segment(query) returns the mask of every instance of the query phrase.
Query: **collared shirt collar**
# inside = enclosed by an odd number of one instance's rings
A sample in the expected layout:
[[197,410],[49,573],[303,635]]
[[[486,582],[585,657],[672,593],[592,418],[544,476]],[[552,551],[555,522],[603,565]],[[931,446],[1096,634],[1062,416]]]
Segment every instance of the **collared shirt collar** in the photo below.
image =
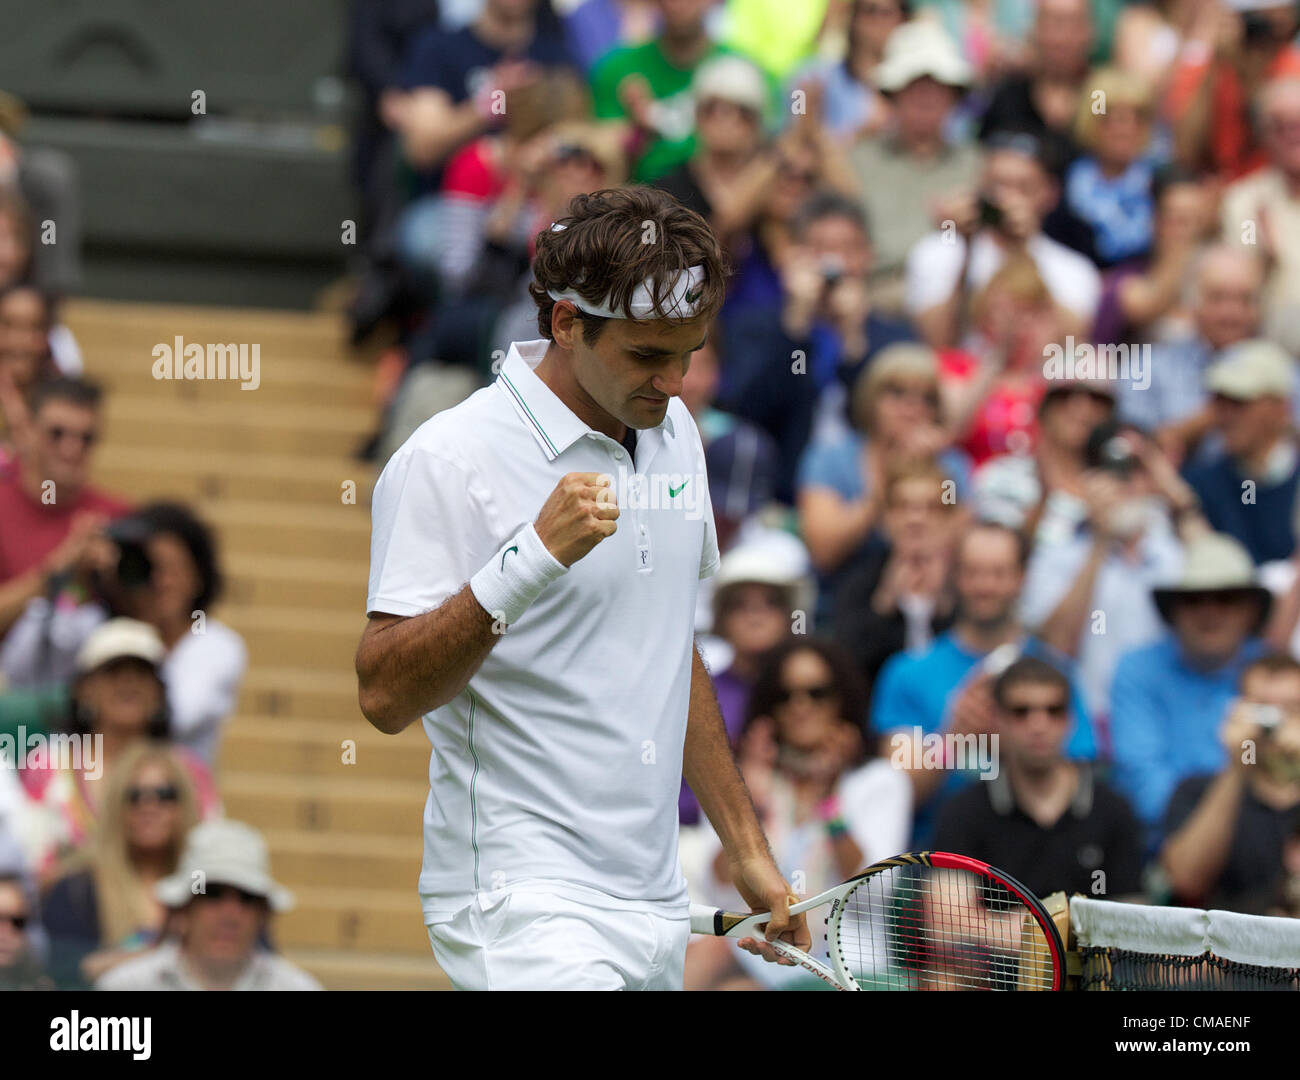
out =
[[[566,406],[559,398],[536,374],[534,369],[545,355],[550,343],[546,338],[532,341],[512,343],[502,364],[496,383],[511,400],[520,418],[531,431],[548,459],[552,461],[576,442],[594,431]],[[671,416],[666,414],[664,421],[651,431],[662,431],[675,438],[675,433]],[[640,432],[641,439],[649,432]]]
[[[1093,803],[1093,782],[1091,770],[1086,763],[1075,763],[1077,774],[1077,784],[1076,791],[1068,810],[1075,818],[1082,819],[1087,817],[1091,811]],[[1016,807],[1015,797],[1006,769],[987,782],[991,807],[1000,816],[1008,816]]]

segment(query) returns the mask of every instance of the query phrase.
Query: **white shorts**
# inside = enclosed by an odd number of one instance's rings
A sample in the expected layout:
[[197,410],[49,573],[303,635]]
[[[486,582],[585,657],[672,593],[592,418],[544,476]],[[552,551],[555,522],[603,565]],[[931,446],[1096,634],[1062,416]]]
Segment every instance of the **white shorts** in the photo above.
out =
[[436,960],[456,990],[681,990],[683,986],[685,951],[690,932],[688,918],[668,918],[652,913],[593,908],[550,893],[519,890],[498,894],[480,894],[472,903],[449,918],[426,926]]

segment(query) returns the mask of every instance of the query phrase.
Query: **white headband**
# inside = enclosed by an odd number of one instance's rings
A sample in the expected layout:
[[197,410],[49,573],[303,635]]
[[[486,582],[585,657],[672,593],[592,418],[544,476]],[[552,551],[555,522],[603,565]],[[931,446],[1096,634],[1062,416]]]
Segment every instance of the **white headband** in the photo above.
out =
[[[698,314],[703,292],[699,287],[705,278],[704,266],[697,265],[678,272],[661,307],[664,318],[689,319]],[[623,319],[628,317],[622,310],[612,307],[608,295],[597,304],[583,297],[573,288],[547,291],[552,300],[569,300],[581,311],[591,315],[606,318]],[[633,291],[629,304],[632,320],[645,320],[655,317],[653,282],[649,278]],[[555,222],[551,231],[563,231],[567,226]]]

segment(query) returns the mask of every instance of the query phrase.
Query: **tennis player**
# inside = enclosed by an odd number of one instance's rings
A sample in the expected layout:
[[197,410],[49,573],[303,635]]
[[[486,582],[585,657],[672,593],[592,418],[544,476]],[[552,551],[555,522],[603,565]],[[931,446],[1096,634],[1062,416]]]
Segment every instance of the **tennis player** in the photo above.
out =
[[689,900],[677,853],[677,800],[683,774],[722,840],[737,889],[754,910],[772,910],[765,939],[747,939],[741,947],[781,963],[768,939],[810,944],[803,916],[788,917],[789,887],[776,867],[731,754],[712,688],[692,637],[698,580],[715,572],[719,559],[701,439],[679,395],[685,373],[723,299],[724,273],[718,244],[703,219],[653,188],[628,188],[578,196],[566,217],[538,237],[532,288],[542,340],[512,343],[494,383],[426,422],[389,461],[375,488],[367,623],[357,655],[361,710],[378,730],[395,734],[420,717],[432,746],[419,896],[435,957],[456,988],[682,989]]

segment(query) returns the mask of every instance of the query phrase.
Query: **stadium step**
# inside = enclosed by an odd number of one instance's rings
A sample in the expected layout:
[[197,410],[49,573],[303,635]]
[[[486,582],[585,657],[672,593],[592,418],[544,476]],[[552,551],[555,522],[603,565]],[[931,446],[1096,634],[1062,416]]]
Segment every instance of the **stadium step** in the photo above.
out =
[[345,779],[361,777],[421,780],[426,774],[430,746],[418,724],[397,735],[385,735],[375,730],[358,714],[354,725],[322,724],[310,720],[279,718],[255,725],[239,716],[227,725],[221,752],[222,771]]
[[240,692],[239,709],[241,713],[266,715],[278,718],[317,718],[361,724],[365,723],[358,705],[356,676],[351,665],[345,670],[318,671],[308,667],[275,667],[258,658],[252,660]]
[[415,891],[418,879],[423,847],[421,831],[417,826],[392,837],[344,833],[318,834],[286,828],[267,828],[263,830],[269,846],[274,874],[292,889],[295,882],[309,882],[311,890],[356,888],[362,882],[367,888]]
[[419,829],[428,788],[424,780],[368,776],[354,779],[222,771],[221,791],[227,814],[239,820],[267,820],[313,832],[348,832],[360,834],[401,835]]
[[287,948],[325,944],[334,948],[373,952],[395,952],[433,960],[422,918],[416,884],[420,868],[418,863],[408,869],[408,878],[401,889],[333,889],[321,887],[315,882],[298,894],[295,908],[278,919],[275,932],[278,943]]
[[285,952],[288,959],[308,971],[328,990],[363,990],[388,991],[450,990],[450,985],[445,975],[437,968],[426,940],[424,958],[397,954],[375,953],[355,953],[338,950],[310,949],[292,949]]

